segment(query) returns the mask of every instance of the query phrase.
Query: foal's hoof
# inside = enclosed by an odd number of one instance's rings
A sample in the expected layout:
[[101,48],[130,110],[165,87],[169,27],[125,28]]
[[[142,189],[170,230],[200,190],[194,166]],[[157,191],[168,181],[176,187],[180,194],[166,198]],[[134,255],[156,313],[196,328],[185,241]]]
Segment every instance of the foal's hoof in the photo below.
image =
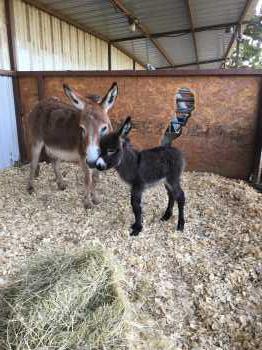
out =
[[64,183],[58,183],[58,186],[59,190],[64,191],[66,188],[66,184]]
[[130,236],[137,236],[142,230],[143,226],[139,224],[134,223],[131,227],[132,231],[131,230]]
[[163,221],[167,221],[171,218],[172,214],[173,213],[165,213],[161,218],[160,220]]
[[29,185],[28,187],[27,185],[27,191],[30,195],[33,194],[34,190],[33,186]]
[[184,221],[180,221],[182,222],[178,222],[177,229],[179,231],[183,232],[184,230]]

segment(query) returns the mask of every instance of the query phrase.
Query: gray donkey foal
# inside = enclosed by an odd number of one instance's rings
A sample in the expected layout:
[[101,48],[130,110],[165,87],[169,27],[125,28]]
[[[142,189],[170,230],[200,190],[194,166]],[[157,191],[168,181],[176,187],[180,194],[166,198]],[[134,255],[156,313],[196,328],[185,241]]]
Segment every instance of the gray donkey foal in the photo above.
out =
[[177,230],[183,231],[184,227],[184,214],[185,196],[180,184],[181,175],[184,169],[185,162],[182,153],[176,148],[169,146],[162,146],[150,149],[139,151],[134,149],[126,137],[132,128],[130,116],[128,117],[118,131],[110,133],[102,138],[100,144],[101,154],[96,163],[97,169],[102,171],[114,167],[122,179],[131,186],[131,203],[135,218],[135,222],[131,227],[132,230],[131,235],[138,235],[142,228],[142,217],[141,200],[143,192],[147,187],[157,184],[159,181],[164,180],[165,185],[168,195],[168,206],[161,220],[166,221],[172,216],[174,203],[176,200],[178,205],[178,219]]

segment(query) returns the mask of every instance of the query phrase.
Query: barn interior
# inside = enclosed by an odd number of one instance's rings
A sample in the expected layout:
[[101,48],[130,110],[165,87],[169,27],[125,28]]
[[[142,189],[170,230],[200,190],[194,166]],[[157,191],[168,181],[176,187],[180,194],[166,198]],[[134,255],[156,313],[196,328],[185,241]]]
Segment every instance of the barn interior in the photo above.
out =
[[[241,36],[261,2],[257,0],[164,0],[0,0],[0,263],[0,305],[12,291],[23,265],[40,252],[50,252],[54,247],[71,252],[87,246],[98,240],[124,270],[125,277],[119,282],[121,311],[112,325],[121,325],[121,333],[117,328],[97,340],[97,333],[101,333],[106,316],[96,327],[86,326],[92,335],[92,349],[166,349],[207,350],[257,349],[261,341],[261,285],[261,260],[262,204],[261,200],[262,176],[262,69],[229,67],[230,57],[239,50]],[[133,215],[130,204],[129,189],[113,169],[100,175],[98,186],[100,204],[86,211],[83,205],[84,179],[77,164],[62,163],[62,171],[67,187],[64,191],[59,191],[55,182],[50,160],[44,151],[41,156],[40,175],[35,181],[35,193],[30,196],[25,189],[30,167],[32,142],[28,117],[33,108],[44,99],[54,97],[65,103],[70,103],[62,88],[65,83],[83,96],[91,94],[103,97],[113,82],[117,82],[119,92],[116,102],[109,114],[114,130],[130,114],[134,125],[129,139],[138,150],[160,146],[168,129],[173,143],[185,156],[187,166],[182,181],[186,196],[186,226],[182,234],[176,230],[177,212],[166,224],[159,221],[167,203],[167,196],[163,186],[154,187],[145,193],[143,204],[144,229],[136,239],[129,236]],[[52,328],[38,336],[21,321],[24,315],[8,311],[8,315],[0,316],[0,349],[44,349],[52,346],[56,349],[80,349],[88,344],[89,338],[72,337],[72,343],[66,343],[65,338],[71,339],[72,329],[65,335],[51,338]],[[184,89],[194,96],[194,106],[178,137],[171,128],[172,122],[178,118],[177,94]],[[14,328],[16,318],[22,322]],[[7,336],[9,331],[14,335],[12,339]]]

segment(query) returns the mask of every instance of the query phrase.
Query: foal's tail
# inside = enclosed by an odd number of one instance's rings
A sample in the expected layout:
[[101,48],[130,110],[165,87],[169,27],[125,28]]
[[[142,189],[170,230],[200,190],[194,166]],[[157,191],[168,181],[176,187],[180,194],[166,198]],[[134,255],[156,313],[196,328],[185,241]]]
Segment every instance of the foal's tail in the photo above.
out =
[[164,136],[161,141],[161,145],[171,145],[174,139],[179,137],[182,133],[182,128],[186,125],[189,118],[190,118],[191,114],[195,108],[195,97],[193,92],[187,88],[182,88],[178,90],[178,91],[175,97],[175,114],[172,118],[170,124],[166,130]]

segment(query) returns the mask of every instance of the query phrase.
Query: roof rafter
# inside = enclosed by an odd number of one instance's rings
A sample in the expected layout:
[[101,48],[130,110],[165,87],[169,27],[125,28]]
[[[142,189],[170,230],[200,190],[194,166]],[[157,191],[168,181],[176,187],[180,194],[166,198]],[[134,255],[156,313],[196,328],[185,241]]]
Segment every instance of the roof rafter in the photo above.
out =
[[191,6],[191,0],[186,0],[186,4],[187,10],[188,15],[191,29],[192,36],[194,48],[196,60],[196,62],[199,70],[200,67],[199,62],[198,48],[197,47],[196,37],[194,23]]
[[[144,35],[144,37],[149,39],[161,54],[169,64],[173,66],[174,64],[173,60],[169,57],[169,56],[157,41],[153,38],[151,33],[147,27],[141,23],[137,23],[139,24],[137,25],[140,30]],[[125,7],[121,0],[109,0],[113,5],[114,6],[120,10],[127,18],[137,18],[137,16],[131,11]]]
[[235,29],[230,41],[230,42],[227,48],[226,52],[224,56],[225,61],[229,55],[232,48],[237,37],[238,31],[238,29],[239,25],[244,24],[244,19],[253,1],[254,0],[246,0],[244,7],[241,13],[238,21],[235,27]]
[[[200,32],[211,30],[216,30],[223,29],[237,25],[237,22],[228,22],[226,23],[222,23],[214,25],[205,26],[199,27],[194,28],[195,33]],[[152,33],[151,36],[152,38],[156,38],[180,35],[186,35],[190,33],[191,33],[191,29],[181,29],[183,30],[165,31],[167,32]],[[115,43],[127,41],[137,40],[142,39],[147,37],[143,35],[136,35],[138,36],[120,38],[113,40],[111,40],[111,43]],[[251,21],[243,21],[242,24],[246,24],[250,22]]]
[[[92,29],[87,26],[79,24],[79,23],[66,16],[58,11],[55,11],[48,6],[41,3],[37,0],[22,0],[26,3],[37,8],[42,11],[48,13],[48,14],[57,18],[79,29],[100,39],[109,43],[110,43],[110,39],[102,34],[92,30]],[[138,63],[144,67],[145,67],[145,63],[135,57],[122,48],[116,43],[112,43],[113,47],[114,46],[130,58],[135,60]]]

